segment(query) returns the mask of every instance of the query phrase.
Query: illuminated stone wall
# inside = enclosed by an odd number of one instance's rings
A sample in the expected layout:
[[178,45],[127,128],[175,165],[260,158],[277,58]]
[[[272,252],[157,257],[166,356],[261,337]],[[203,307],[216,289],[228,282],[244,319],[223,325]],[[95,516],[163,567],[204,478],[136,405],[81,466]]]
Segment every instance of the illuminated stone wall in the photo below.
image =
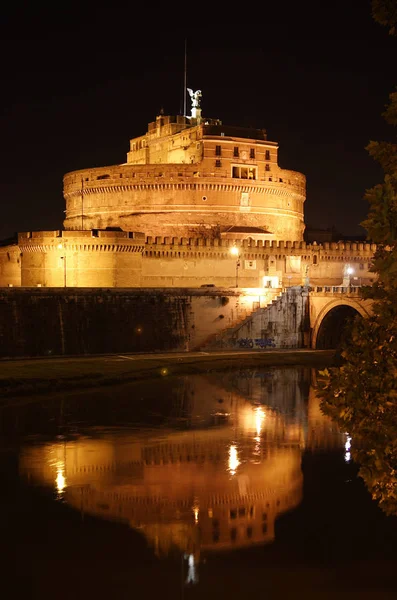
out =
[[142,262],[142,254],[144,247],[144,235],[129,232],[93,231],[65,232],[56,231],[32,232],[19,234],[18,239],[19,246],[22,257],[21,282],[23,286],[66,287],[139,287],[141,282]]
[[16,244],[0,247],[0,287],[12,287],[21,285],[21,264],[20,247]]
[[[375,249],[375,244],[357,243],[340,243],[308,244],[304,242],[230,239],[212,240],[200,238],[145,237],[142,233],[91,230],[87,231],[51,231],[19,233],[19,244],[0,248],[0,287],[6,287],[10,284],[32,287],[91,287],[120,288],[133,287],[174,288],[185,287],[192,288],[210,284],[218,287],[258,289],[258,295],[267,286],[266,279],[275,288],[282,288],[309,283],[314,286],[344,286],[344,272],[348,264],[353,270],[351,285],[369,285],[375,276],[369,270]],[[238,248],[239,257],[232,256],[230,250],[234,245]]]
[[278,167],[278,144],[267,140],[264,131],[224,126],[218,121],[193,126],[183,118],[170,124],[171,117],[159,117],[144,136],[131,140],[126,164],[75,171],[64,175],[64,195],[66,203],[66,214],[64,225],[66,229],[94,228],[119,227],[127,231],[143,231],[148,235],[199,237],[214,237],[214,232],[225,232],[233,226],[262,228],[268,239],[285,239],[302,240],[304,231],[303,208],[306,192],[306,180],[303,174]]
[[163,351],[196,349],[213,336],[243,319],[253,307],[246,305],[234,291],[226,290],[213,292],[204,290],[127,290],[86,288],[70,290],[42,288],[4,288],[0,293],[0,356],[25,356],[89,354],[115,352]]

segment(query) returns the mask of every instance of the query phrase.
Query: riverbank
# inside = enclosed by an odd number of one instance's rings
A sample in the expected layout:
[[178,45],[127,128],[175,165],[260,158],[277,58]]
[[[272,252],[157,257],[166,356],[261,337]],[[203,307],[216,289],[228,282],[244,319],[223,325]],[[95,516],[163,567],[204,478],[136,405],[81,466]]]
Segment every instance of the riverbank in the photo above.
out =
[[140,380],[198,373],[206,373],[239,368],[252,368],[284,366],[306,366],[319,368],[332,365],[335,361],[335,350],[315,350],[297,349],[291,350],[242,351],[170,353],[166,354],[142,354],[108,355],[76,357],[56,357],[10,360],[1,360],[0,365],[0,404],[9,403],[9,399],[13,397],[25,396],[105,385],[112,385]]

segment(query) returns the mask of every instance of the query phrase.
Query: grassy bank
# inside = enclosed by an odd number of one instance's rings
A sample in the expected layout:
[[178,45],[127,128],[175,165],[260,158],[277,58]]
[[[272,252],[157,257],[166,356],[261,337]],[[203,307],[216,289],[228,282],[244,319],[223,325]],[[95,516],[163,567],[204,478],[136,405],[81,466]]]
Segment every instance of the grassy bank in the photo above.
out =
[[26,396],[70,389],[80,389],[90,387],[115,384],[154,378],[222,371],[239,368],[258,368],[270,366],[292,366],[296,365],[318,367],[334,364],[335,351],[281,350],[263,352],[227,353],[214,353],[208,354],[198,353],[149,355],[114,355],[81,357],[43,358],[20,360],[8,360],[0,362],[0,404],[11,397]]

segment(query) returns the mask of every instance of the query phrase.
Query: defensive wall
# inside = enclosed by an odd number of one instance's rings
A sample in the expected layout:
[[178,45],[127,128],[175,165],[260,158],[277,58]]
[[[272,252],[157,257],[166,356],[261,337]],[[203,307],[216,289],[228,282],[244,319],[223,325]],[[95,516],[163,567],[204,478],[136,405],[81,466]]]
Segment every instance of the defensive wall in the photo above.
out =
[[304,287],[289,287],[282,293],[276,290],[254,295],[252,290],[208,289],[153,289],[43,288],[11,288],[0,290],[0,356],[9,357],[135,352],[209,350],[226,348],[264,350],[270,348],[332,348],[329,331],[344,327],[346,317],[360,314],[365,317],[371,315],[371,302],[360,297],[359,289],[324,292],[314,292]]
[[[369,270],[376,247],[375,244],[350,242],[311,244],[301,241],[277,241],[273,240],[188,238],[149,236],[136,232],[99,230],[20,232],[17,244],[0,248],[0,287],[21,285],[28,287],[119,287],[192,288],[210,284],[219,287],[258,288],[269,287],[282,289],[295,285],[342,286],[346,278],[346,266],[352,268],[351,283],[355,285],[370,285],[375,277]],[[236,251],[236,255],[231,255],[231,250]]]
[[119,352],[184,351],[198,349],[211,336],[245,318],[252,309],[252,298],[245,300],[243,296],[232,290],[219,290],[215,291],[188,289],[161,290],[145,289],[105,289],[10,288],[0,290],[0,356],[31,356],[88,354]]

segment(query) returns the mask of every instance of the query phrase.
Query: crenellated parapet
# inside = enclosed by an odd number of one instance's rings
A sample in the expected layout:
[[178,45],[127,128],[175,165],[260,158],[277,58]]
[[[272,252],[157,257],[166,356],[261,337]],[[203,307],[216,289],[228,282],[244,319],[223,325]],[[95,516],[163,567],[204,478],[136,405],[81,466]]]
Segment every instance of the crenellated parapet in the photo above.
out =
[[145,246],[145,254],[153,256],[178,256],[182,253],[186,253],[206,255],[213,253],[219,256],[229,257],[231,248],[236,247],[240,256],[247,258],[254,256],[262,258],[272,255],[280,257],[291,256],[300,256],[306,259],[316,256],[319,261],[339,260],[347,262],[365,259],[371,260],[376,250],[376,244],[351,242],[327,243],[321,244],[299,241],[236,239],[182,238],[176,237],[147,236]]
[[129,252],[142,253],[145,245],[145,238],[144,234],[131,232],[115,231],[102,231],[98,230],[86,231],[68,231],[57,230],[53,231],[26,232],[18,234],[18,244],[21,252],[31,253],[40,252],[57,252],[63,249],[71,253],[78,252]]

